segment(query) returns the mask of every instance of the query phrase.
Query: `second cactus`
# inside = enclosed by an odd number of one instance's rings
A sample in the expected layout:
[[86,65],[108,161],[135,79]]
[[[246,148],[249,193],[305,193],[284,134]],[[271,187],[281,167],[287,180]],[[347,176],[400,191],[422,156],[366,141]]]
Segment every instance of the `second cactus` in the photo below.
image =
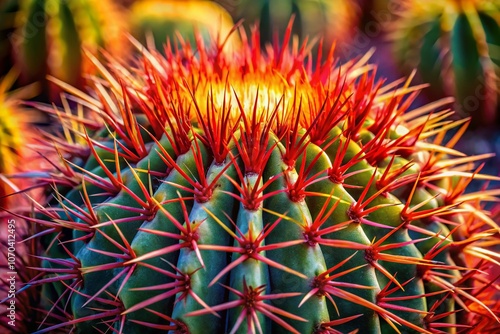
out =
[[431,83],[431,97],[447,95],[456,97],[455,109],[464,116],[471,116],[475,126],[488,126],[500,121],[499,85],[500,45],[500,0],[451,0],[435,2],[423,0],[411,0],[405,2],[400,16],[393,27],[396,51],[398,58],[409,70],[417,66],[424,82]]

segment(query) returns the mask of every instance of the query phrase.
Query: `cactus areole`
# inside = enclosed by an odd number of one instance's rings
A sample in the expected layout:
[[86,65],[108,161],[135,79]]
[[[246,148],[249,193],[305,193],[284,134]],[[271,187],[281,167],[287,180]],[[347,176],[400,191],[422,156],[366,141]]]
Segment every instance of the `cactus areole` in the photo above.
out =
[[257,31],[247,37],[241,30],[241,49],[225,52],[223,36],[206,46],[199,37],[197,45],[166,46],[164,55],[136,44],[139,54],[131,67],[111,58],[105,65],[90,56],[101,73],[87,93],[62,85],[78,108],[49,111],[60,119],[64,129],[63,136],[48,136],[62,159],[54,170],[36,173],[49,189],[51,200],[35,205],[36,214],[28,218],[39,227],[36,236],[45,248],[40,257],[40,274],[30,282],[31,288],[41,287],[44,311],[38,333],[300,333],[389,333],[496,332],[499,312],[496,277],[488,277],[485,270],[498,264],[499,255],[492,250],[499,228],[482,208],[485,201],[495,200],[496,192],[463,193],[472,178],[494,179],[481,174],[475,163],[488,156],[468,157],[452,148],[467,126],[467,120],[451,121],[443,100],[410,111],[410,106],[421,87],[410,86],[410,79],[389,83],[375,78],[375,67],[366,63],[370,54],[340,65],[332,55],[310,55],[310,45],[299,45],[288,30],[282,45],[260,46]]

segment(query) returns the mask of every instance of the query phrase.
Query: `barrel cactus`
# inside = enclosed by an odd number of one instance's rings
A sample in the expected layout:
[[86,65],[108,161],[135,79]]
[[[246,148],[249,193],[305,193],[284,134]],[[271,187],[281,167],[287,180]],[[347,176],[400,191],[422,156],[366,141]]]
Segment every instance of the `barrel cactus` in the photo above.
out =
[[118,6],[111,0],[53,0],[49,1],[41,0],[22,0],[18,4],[19,8],[15,16],[15,24],[16,30],[9,37],[17,66],[22,69],[21,78],[24,83],[39,81],[43,83],[46,89],[43,93],[54,99],[60,91],[58,86],[53,85],[46,81],[46,75],[53,76],[71,85],[83,87],[83,73],[92,73],[91,62],[82,54],[84,49],[96,55],[100,48],[106,47],[108,51],[116,55],[122,53],[125,49],[126,16]]
[[263,52],[256,32],[248,37],[241,29],[242,48],[231,53],[223,52],[225,39],[209,44],[183,45],[162,55],[133,42],[141,53],[134,66],[125,68],[118,60],[103,64],[92,58],[101,72],[88,93],[73,88],[69,91],[80,104],[75,111],[51,109],[64,126],[63,136],[48,136],[62,160],[53,169],[29,173],[49,188],[47,203],[34,203],[35,214],[23,216],[39,227],[35,235],[44,248],[38,274],[25,288],[40,289],[46,314],[37,333],[75,332],[80,333],[387,333],[498,332],[499,325],[498,277],[487,276],[492,266],[498,268],[500,255],[494,251],[500,229],[483,206],[497,197],[498,190],[464,193],[472,179],[496,179],[482,174],[478,162],[489,156],[466,156],[452,148],[467,127],[467,120],[449,121],[451,111],[442,108],[446,100],[409,110],[421,86],[411,86],[411,79],[388,83],[376,79],[375,67],[367,63],[368,56],[338,66],[333,51],[322,57],[309,54],[310,46],[290,43],[291,31],[289,27],[282,45],[270,45]]
[[450,0],[430,3],[429,1],[411,0],[405,2],[394,24],[390,29],[394,34],[394,40],[397,57],[406,68],[418,67],[423,81],[430,83],[432,88],[428,91],[434,96],[447,95],[456,97],[455,109],[463,116],[471,116],[474,126],[486,126],[498,123],[500,106],[499,99],[500,86],[498,77],[500,72],[500,2],[496,0]]

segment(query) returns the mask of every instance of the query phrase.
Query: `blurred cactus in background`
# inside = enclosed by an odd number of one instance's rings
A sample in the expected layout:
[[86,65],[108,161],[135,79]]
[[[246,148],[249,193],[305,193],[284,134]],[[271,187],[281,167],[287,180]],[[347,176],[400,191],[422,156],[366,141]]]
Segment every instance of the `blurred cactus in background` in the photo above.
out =
[[[228,12],[221,6],[211,1],[195,1],[147,0],[143,1],[139,0],[134,2],[130,7],[130,18],[132,35],[138,39],[141,43],[145,43],[148,35],[154,38],[155,48],[161,51],[167,40],[177,40],[180,38],[187,42],[195,43],[195,35],[197,31],[208,41],[211,37],[220,36],[227,36],[235,24]],[[235,33],[229,37],[225,50],[230,50],[237,46],[239,42]]]
[[124,43],[127,20],[125,15],[115,2],[108,0],[18,0],[8,6],[11,13],[13,7],[18,7],[13,21],[15,31],[7,36],[7,42],[4,38],[1,43],[10,43],[12,56],[21,71],[20,79],[22,84],[38,81],[43,84],[43,98],[51,97],[53,101],[60,90],[46,80],[48,75],[55,77],[71,85],[78,87],[83,86],[83,73],[92,73],[92,64],[83,54],[82,49],[86,49],[93,54],[97,54],[99,48],[104,48],[113,55],[124,54]]
[[500,0],[452,0],[442,1],[408,0],[403,2],[403,7],[391,29],[397,57],[401,64],[408,69],[418,68],[422,80],[431,84],[431,98],[442,96],[454,96],[456,100],[455,109],[463,116],[471,116],[473,126],[485,126],[499,124],[499,89],[500,39]]
[[255,23],[260,22],[260,36],[262,45],[273,41],[274,36],[283,36],[292,15],[295,17],[292,33],[302,38],[324,38],[325,50],[329,49],[329,44],[348,42],[353,33],[358,22],[360,11],[356,1],[342,0],[215,0],[228,10],[236,21],[243,19],[248,31]]

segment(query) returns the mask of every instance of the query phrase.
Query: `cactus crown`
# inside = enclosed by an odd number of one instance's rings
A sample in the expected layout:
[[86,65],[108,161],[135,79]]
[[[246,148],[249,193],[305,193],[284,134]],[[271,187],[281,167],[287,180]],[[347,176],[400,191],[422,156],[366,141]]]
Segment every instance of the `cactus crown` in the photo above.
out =
[[[224,37],[206,47],[200,37],[195,48],[186,43],[165,48],[165,56],[136,44],[141,54],[132,69],[111,58],[106,66],[92,58],[102,77],[93,81],[91,94],[68,88],[80,106],[77,112],[47,109],[59,117],[65,128],[65,137],[50,137],[62,159],[55,169],[41,172],[40,185],[51,186],[52,203],[36,206],[37,217],[25,217],[42,227],[34,237],[40,237],[44,246],[39,273],[29,284],[42,287],[47,315],[42,321],[39,333],[75,328],[82,333],[115,331],[121,333],[169,331],[177,333],[266,333],[409,332],[432,333],[444,328],[494,328],[499,308],[494,298],[497,288],[484,271],[497,264],[498,255],[491,248],[500,229],[482,209],[482,202],[495,199],[496,191],[485,191],[480,194],[463,194],[472,178],[495,178],[481,175],[475,163],[487,156],[467,157],[452,148],[466,128],[467,120],[449,121],[450,110],[440,110],[448,100],[409,110],[421,87],[411,87],[410,79],[389,83],[375,79],[375,67],[367,64],[369,54],[340,66],[332,54],[310,56],[310,44],[298,45],[288,29],[282,46],[272,45],[262,51],[257,30],[248,36],[241,30],[242,48],[234,53],[224,53]],[[491,298],[481,300],[477,297],[486,290]]]

